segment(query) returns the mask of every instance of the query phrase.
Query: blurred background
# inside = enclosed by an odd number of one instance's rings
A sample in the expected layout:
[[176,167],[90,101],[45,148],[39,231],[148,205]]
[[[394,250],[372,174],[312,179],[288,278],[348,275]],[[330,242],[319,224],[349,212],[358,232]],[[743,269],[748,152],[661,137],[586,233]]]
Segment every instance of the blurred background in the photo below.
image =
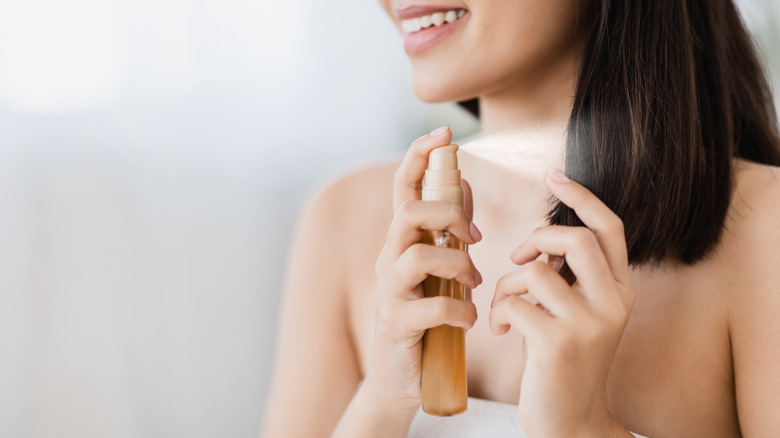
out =
[[[285,255],[297,213],[313,190],[335,176],[371,162],[401,156],[412,140],[443,124],[450,124],[457,138],[478,131],[478,124],[453,104],[421,104],[411,92],[402,40],[375,1],[261,0],[0,0],[0,437],[255,437],[268,389]],[[774,0],[744,0],[739,3],[771,71],[776,90],[780,81],[780,5]]]

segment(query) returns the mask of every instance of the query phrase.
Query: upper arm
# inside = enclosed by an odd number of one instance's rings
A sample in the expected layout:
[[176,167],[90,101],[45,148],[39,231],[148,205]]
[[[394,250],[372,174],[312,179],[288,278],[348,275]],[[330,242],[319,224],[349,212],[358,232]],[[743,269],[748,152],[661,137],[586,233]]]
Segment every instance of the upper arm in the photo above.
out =
[[758,178],[753,192],[746,201],[752,211],[743,230],[745,252],[743,262],[739,263],[740,277],[739,291],[735,296],[729,320],[729,329],[732,343],[737,405],[740,427],[744,436],[776,436],[780,429],[780,350],[780,172],[775,168],[763,168],[772,169],[771,174]]
[[299,218],[287,261],[272,384],[267,398],[262,436],[269,438],[282,437],[306,437],[329,436],[352,397],[360,379],[356,356],[349,334],[347,319],[345,250],[350,245],[345,222],[349,200],[347,183],[343,179],[331,184],[308,201]]

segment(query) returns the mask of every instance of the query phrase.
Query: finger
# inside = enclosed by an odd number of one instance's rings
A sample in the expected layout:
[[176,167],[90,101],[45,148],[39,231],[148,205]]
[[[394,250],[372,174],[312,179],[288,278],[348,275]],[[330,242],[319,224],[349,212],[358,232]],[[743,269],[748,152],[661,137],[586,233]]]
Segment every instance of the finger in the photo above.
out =
[[481,281],[481,276],[477,271],[467,253],[453,248],[436,247],[431,245],[417,243],[409,247],[399,258],[392,268],[387,278],[382,281],[393,289],[387,293],[397,296],[407,296],[412,291],[430,275],[446,279],[454,279],[465,287],[476,288]]
[[[552,193],[565,204],[574,210],[577,215],[587,227],[593,230],[602,249],[614,278],[619,282],[625,285],[630,284],[627,251],[623,223],[619,216],[618,216],[588,189],[575,181],[569,179],[555,169],[548,172],[547,181]],[[564,176],[561,179],[558,175]]]
[[518,296],[508,296],[490,309],[489,324],[491,333],[498,335],[502,335],[508,332],[510,328],[517,330],[526,336],[541,338],[545,338],[545,332],[549,332],[553,321],[552,317],[546,314],[540,309],[533,304]]
[[[470,228],[470,235],[475,241],[475,243],[482,240],[482,235],[480,231],[473,222],[473,193],[469,182],[465,178],[461,178],[461,183],[464,193],[464,209],[467,215],[471,219]],[[466,288],[466,300],[472,301],[471,288]],[[481,276],[477,280],[480,284],[482,281]],[[479,274],[478,269],[476,274]]]
[[404,301],[401,305],[397,317],[401,326],[408,334],[412,335],[429,328],[436,327],[446,324],[455,327],[470,329],[474,324],[477,318],[476,306],[469,301],[443,296]]
[[416,200],[421,199],[422,180],[427,166],[429,152],[433,149],[440,146],[448,145],[452,138],[452,134],[448,127],[442,127],[435,130],[429,134],[414,141],[407,152],[402,162],[394,176],[394,187],[393,194],[394,212],[399,207],[401,203],[407,200]]
[[615,282],[604,255],[594,233],[586,227],[574,227],[553,225],[538,228],[531,232],[522,244],[512,253],[511,260],[517,264],[523,264],[533,260],[543,253],[560,256],[564,256],[577,280],[583,287],[585,296],[590,300],[600,301],[604,291],[608,290]]
[[581,295],[572,289],[564,279],[546,263],[539,260],[534,260],[500,278],[496,286],[496,291],[491,306],[494,306],[502,300],[510,296],[518,296],[530,292],[540,303],[551,311],[554,316],[569,317],[585,310],[585,304]]
[[475,244],[481,237],[480,232],[467,215],[464,209],[453,203],[441,201],[405,201],[399,208],[390,227],[385,245],[386,255],[391,260],[397,259],[409,246],[420,241],[424,230],[447,230],[461,241],[468,244]]
[[470,185],[466,179],[462,178],[461,180],[461,184],[463,188],[464,194],[464,209],[468,217],[473,221],[473,194]]

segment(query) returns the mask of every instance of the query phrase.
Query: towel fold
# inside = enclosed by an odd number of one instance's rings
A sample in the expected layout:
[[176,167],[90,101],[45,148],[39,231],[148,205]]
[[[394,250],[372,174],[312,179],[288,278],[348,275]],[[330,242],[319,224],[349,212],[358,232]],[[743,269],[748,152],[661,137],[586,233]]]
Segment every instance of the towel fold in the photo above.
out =
[[[420,407],[411,425],[408,438],[481,438],[485,437],[496,438],[525,438],[518,418],[516,405],[469,397],[468,402],[468,408],[465,413],[450,417],[438,417],[425,414]],[[641,435],[634,434],[638,438],[647,438]]]

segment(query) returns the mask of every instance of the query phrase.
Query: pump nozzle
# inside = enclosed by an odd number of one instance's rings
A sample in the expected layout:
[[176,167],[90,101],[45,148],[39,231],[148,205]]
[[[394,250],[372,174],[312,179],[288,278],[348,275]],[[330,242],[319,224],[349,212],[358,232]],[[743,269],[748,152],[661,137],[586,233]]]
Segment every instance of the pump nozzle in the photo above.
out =
[[457,157],[458,145],[451,144],[433,149],[429,154],[428,165],[423,179],[422,196],[423,200],[445,201],[455,203],[461,206],[464,206],[464,197],[461,182],[461,177]]

